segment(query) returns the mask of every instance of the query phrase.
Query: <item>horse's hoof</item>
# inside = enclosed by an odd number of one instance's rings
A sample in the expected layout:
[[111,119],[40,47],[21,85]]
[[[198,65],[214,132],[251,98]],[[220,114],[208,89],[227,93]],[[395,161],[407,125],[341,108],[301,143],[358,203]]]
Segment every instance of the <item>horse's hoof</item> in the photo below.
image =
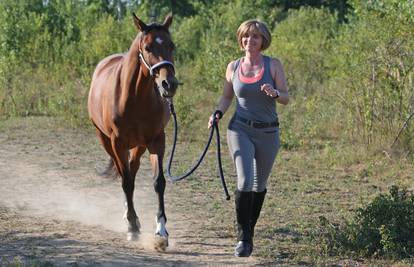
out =
[[168,247],[168,237],[166,237],[159,235],[155,235],[154,244],[154,249],[159,252],[165,252],[167,247]]
[[128,232],[127,235],[127,241],[137,241],[139,236],[139,232]]

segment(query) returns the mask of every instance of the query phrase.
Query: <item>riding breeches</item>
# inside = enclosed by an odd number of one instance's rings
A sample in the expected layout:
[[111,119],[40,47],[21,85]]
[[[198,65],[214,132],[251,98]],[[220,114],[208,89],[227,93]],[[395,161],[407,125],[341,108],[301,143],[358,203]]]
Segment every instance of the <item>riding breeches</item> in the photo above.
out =
[[279,131],[279,127],[255,128],[233,118],[230,122],[227,132],[227,140],[231,155],[235,164],[237,175],[237,189],[240,191],[248,191],[261,192],[265,190],[267,185],[267,181],[280,146]]

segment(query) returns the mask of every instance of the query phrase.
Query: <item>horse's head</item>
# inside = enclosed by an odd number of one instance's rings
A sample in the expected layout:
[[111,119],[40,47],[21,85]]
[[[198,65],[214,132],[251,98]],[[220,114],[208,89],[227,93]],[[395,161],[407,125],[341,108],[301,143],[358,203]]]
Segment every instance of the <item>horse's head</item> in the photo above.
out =
[[178,84],[178,82],[175,76],[175,72],[173,62],[173,56],[174,44],[171,39],[168,29],[172,22],[172,15],[168,15],[162,24],[157,24],[153,23],[148,25],[143,22],[134,14],[134,21],[136,26],[141,33],[139,40],[139,48],[138,55],[141,62],[141,67],[145,69],[147,74],[153,76],[157,87],[162,97],[173,97],[176,91]]

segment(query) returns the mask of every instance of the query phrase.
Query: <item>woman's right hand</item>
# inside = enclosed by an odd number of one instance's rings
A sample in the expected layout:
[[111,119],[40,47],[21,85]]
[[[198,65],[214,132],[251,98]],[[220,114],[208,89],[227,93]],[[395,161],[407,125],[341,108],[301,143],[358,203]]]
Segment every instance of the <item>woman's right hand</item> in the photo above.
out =
[[216,124],[217,123],[218,123],[221,118],[222,118],[223,114],[220,110],[216,111],[210,116],[208,124],[208,128],[211,128],[215,119]]

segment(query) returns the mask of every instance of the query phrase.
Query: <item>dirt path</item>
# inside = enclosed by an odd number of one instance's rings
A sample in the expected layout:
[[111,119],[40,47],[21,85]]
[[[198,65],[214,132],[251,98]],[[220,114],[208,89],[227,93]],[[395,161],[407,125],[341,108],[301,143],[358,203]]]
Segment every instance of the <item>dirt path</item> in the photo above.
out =
[[234,239],[210,235],[197,228],[203,218],[194,218],[187,210],[175,210],[174,198],[166,195],[168,221],[167,226],[170,236],[170,245],[166,252],[160,253],[152,249],[156,203],[155,195],[153,191],[147,155],[145,155],[139,174],[144,179],[137,179],[136,186],[135,199],[138,215],[143,226],[141,238],[138,242],[127,242],[125,233],[126,227],[122,219],[123,211],[122,201],[123,197],[120,182],[95,176],[94,168],[97,163],[104,162],[105,156],[92,131],[71,130],[57,126],[56,121],[45,118],[27,118],[12,122],[3,122],[0,126],[0,265],[13,261],[20,261],[24,263],[46,265],[50,263],[56,266],[196,266],[204,265],[219,266],[229,265],[244,266],[258,265],[259,261],[253,257],[246,259],[237,259],[232,255]]

